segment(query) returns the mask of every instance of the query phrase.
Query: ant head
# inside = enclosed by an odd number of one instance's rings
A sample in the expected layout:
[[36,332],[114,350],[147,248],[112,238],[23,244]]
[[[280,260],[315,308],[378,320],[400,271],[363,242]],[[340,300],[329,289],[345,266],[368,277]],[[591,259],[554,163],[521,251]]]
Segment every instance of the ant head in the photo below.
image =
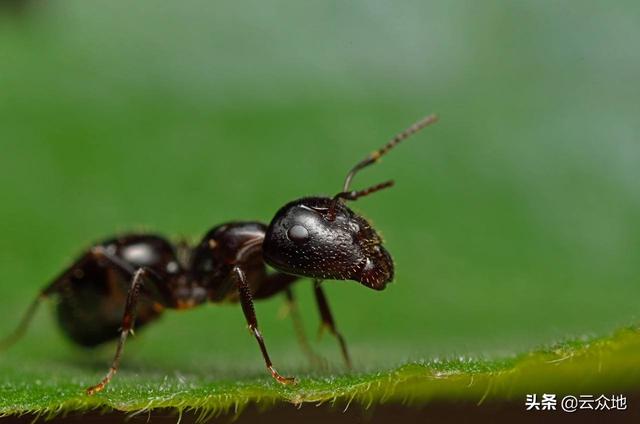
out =
[[284,272],[319,279],[354,280],[376,290],[382,290],[393,278],[393,263],[391,257],[381,244],[380,237],[364,218],[358,215],[341,202],[334,205],[334,199],[323,197],[312,197],[295,200],[284,206],[278,211],[267,230],[263,246],[264,260],[275,268]]
[[320,279],[355,280],[370,288],[381,290],[394,278],[394,268],[392,258],[382,245],[382,241],[378,234],[364,218],[351,210],[345,203],[373,193],[393,185],[392,180],[360,191],[349,191],[351,181],[357,172],[375,162],[400,142],[421,129],[437,120],[436,115],[430,115],[397,135],[382,148],[373,152],[351,169],[346,178],[343,189],[332,198],[324,197],[311,197],[299,199],[289,203],[278,211],[268,227],[263,244],[263,254],[264,260],[278,270],[291,274]]

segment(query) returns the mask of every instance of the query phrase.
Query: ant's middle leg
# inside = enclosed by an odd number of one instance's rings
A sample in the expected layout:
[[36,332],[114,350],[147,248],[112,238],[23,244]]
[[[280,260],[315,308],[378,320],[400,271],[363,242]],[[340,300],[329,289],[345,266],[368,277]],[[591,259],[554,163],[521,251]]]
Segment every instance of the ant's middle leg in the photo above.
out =
[[128,292],[125,308],[122,320],[121,331],[117,346],[115,355],[109,370],[103,379],[96,385],[87,388],[87,394],[92,395],[103,390],[117,372],[119,367],[121,358],[126,340],[129,333],[133,331],[137,303],[140,296],[140,291],[148,277],[148,270],[145,268],[140,268],[134,272],[130,288]]
[[281,376],[275,369],[268,354],[262,334],[259,330],[251,293],[250,288],[247,282],[245,273],[240,267],[236,265],[232,272],[235,279],[240,297],[241,306],[249,327],[258,343],[267,367],[271,373],[274,379],[283,384],[290,384],[295,383],[295,379]]
[[303,324],[297,305],[292,288],[288,287],[285,292],[288,312],[291,317],[298,342],[302,351],[308,359],[312,366],[316,366],[322,368],[327,368],[327,362],[323,357],[315,353],[308,340],[305,333]]
[[352,366],[350,358],[344,338],[341,333],[337,329],[333,317],[330,310],[326,296],[321,286],[321,281],[317,280],[314,283],[314,291],[318,307],[322,322],[321,330],[324,328],[328,328],[331,333],[336,337],[340,345],[343,357],[348,368]]

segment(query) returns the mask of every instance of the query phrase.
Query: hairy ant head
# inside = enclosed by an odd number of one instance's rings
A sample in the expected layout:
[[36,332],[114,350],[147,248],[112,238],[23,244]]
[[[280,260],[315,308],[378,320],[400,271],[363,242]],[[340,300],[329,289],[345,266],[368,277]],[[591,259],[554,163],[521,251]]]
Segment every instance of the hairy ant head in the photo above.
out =
[[[333,206],[333,199],[325,197],[310,197],[296,200],[286,205],[278,211],[267,230],[263,244],[263,254],[265,261],[277,269],[284,272],[319,279],[354,280],[374,289],[381,290],[393,279],[394,266],[391,257],[382,245],[382,241],[376,232],[365,219],[354,212],[342,203]],[[332,220],[327,217],[332,207],[334,215]]]
[[383,247],[381,238],[366,220],[345,205],[345,201],[352,201],[378,191],[392,186],[394,181],[388,181],[359,191],[350,191],[350,186],[354,176],[362,169],[376,162],[391,149],[416,132],[437,120],[436,115],[430,115],[398,134],[381,148],[375,151],[353,167],[348,173],[344,183],[343,190],[331,198],[323,197],[311,197],[299,199],[289,203],[278,211],[268,227],[263,244],[263,252],[264,260],[275,268],[283,272],[319,279],[355,280],[370,288],[381,290],[393,279],[394,271],[393,261],[387,250]]

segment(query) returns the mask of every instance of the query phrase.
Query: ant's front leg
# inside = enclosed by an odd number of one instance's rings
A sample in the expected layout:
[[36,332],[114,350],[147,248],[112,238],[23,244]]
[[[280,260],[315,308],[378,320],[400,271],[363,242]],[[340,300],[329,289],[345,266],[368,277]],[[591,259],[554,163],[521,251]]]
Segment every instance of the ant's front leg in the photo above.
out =
[[252,295],[253,300],[263,299],[270,297],[284,291],[286,298],[286,305],[288,313],[291,317],[298,342],[303,352],[307,357],[311,366],[316,366],[322,368],[327,368],[327,364],[325,360],[314,352],[309,343],[305,334],[303,325],[292,288],[292,284],[298,280],[299,276],[281,273],[274,273],[267,276],[265,283],[261,284]]
[[232,272],[236,281],[240,297],[241,306],[249,327],[258,343],[267,367],[275,379],[282,384],[290,384],[295,383],[295,379],[281,376],[275,369],[272,364],[265,345],[263,337],[259,330],[251,293],[250,288],[247,282],[245,273],[240,267],[236,265]]
[[128,294],[122,321],[120,338],[117,345],[116,352],[111,367],[103,379],[97,384],[86,389],[87,395],[93,395],[103,390],[113,377],[118,370],[125,343],[128,335],[132,331],[135,319],[135,312],[141,289],[149,271],[145,268],[139,268],[133,275],[132,282]]
[[336,325],[330,310],[327,299],[322,289],[320,280],[314,280],[314,291],[316,300],[321,317],[322,322],[321,330],[324,328],[328,328],[331,333],[336,337],[340,345],[343,357],[348,368],[352,367],[350,358],[345,341],[341,333],[337,331]]

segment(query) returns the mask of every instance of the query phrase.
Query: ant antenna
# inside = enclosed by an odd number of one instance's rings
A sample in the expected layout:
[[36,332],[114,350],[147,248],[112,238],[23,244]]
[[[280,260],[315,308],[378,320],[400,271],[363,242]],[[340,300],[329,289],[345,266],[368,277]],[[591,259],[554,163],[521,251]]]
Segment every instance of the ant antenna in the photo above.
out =
[[393,187],[394,181],[389,181],[372,186],[363,190],[355,191],[350,191],[349,189],[354,176],[362,169],[377,162],[380,158],[401,142],[422,129],[438,120],[438,116],[434,114],[430,114],[396,135],[392,139],[379,149],[371,153],[364,159],[358,163],[350,170],[345,179],[342,192],[340,192],[334,196],[328,211],[327,219],[331,221],[335,220],[335,208],[340,199],[353,201],[365,196],[386,188]]
[[394,183],[393,179],[385,182],[372,186],[363,190],[355,191],[341,192],[337,194],[333,197],[334,200],[341,199],[354,201],[355,200],[383,189],[393,187]]
[[353,178],[357,172],[366,167],[377,162],[380,158],[401,142],[422,129],[438,120],[438,116],[434,114],[431,114],[422,119],[403,131],[394,136],[389,142],[379,149],[371,153],[364,159],[353,167],[346,176],[342,192],[348,192]]

